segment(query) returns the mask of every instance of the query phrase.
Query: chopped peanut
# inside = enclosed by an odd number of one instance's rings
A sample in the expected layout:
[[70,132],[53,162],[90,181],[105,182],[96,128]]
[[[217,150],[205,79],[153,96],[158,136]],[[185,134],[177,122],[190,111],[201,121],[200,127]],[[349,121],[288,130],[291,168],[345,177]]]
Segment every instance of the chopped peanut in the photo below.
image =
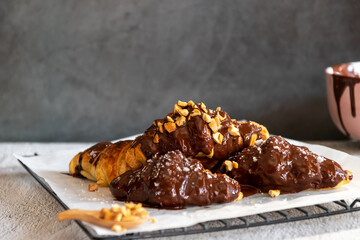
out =
[[224,162],[225,166],[227,171],[231,171],[233,169],[233,165],[231,161],[227,160],[225,161]]
[[232,164],[235,169],[239,168],[237,167],[239,166],[237,162],[233,161],[232,160]]
[[191,117],[200,116],[201,114],[200,110],[196,109],[194,109],[191,113],[190,115]]
[[179,127],[185,124],[186,120],[187,119],[183,116],[179,116],[181,117],[177,118],[176,122],[175,122],[178,127],[179,125]]
[[211,122],[211,118],[208,114],[204,113],[202,116],[202,118],[206,123],[210,123]]
[[211,119],[211,122],[209,124],[210,129],[215,133],[217,132],[219,127],[218,126],[215,119]]
[[155,143],[159,143],[159,136],[157,133],[154,137],[153,142]]
[[168,122],[164,124],[164,128],[170,133],[174,131],[175,131],[176,127],[176,124],[171,122]]
[[89,184],[89,190],[90,192],[94,192],[94,191],[98,190],[98,186],[97,183],[93,183],[95,184]]
[[216,143],[221,144],[222,144],[223,140],[223,135],[219,132],[217,132],[213,134],[213,138]]
[[280,195],[280,190],[269,190],[269,192],[268,192],[271,197],[276,197]]
[[180,101],[179,99],[178,101],[178,105],[182,107],[186,107],[188,104],[188,103]]
[[206,106],[202,101],[200,104],[200,108],[206,113],[208,112]]

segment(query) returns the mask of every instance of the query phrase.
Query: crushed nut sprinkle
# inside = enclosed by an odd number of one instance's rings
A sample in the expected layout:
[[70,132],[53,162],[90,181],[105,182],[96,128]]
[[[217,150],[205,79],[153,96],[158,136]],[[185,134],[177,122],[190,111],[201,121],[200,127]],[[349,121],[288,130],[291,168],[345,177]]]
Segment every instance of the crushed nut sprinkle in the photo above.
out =
[[168,122],[174,122],[174,120],[169,116],[166,117]]
[[219,144],[222,144],[223,140],[223,135],[219,132],[215,132],[217,133],[213,133],[213,135],[212,135],[215,142]]
[[224,118],[220,113],[221,112],[217,112],[217,115],[216,115],[220,120],[221,121],[225,120],[226,119],[226,115]]
[[257,134],[252,134],[250,138],[250,141],[249,146],[251,146],[255,145],[255,143],[257,139]]
[[157,122],[158,128],[161,134],[162,132],[163,134],[163,123],[161,122]]
[[90,192],[94,192],[94,191],[98,190],[98,186],[97,183],[93,183],[95,184],[89,184],[89,190]]
[[215,116],[214,118],[218,127],[220,126],[221,122],[218,116]]
[[215,133],[218,131],[219,127],[217,124],[215,119],[211,119],[211,122],[209,124],[210,129]]
[[181,126],[185,124],[186,120],[187,119],[183,116],[181,116],[177,118],[175,124],[176,122],[176,125],[180,127]]
[[232,160],[232,164],[235,169],[239,168],[237,167],[239,166],[237,162],[233,161]]
[[191,100],[189,102],[188,100],[188,105],[194,108],[196,107],[193,107],[197,105]]
[[167,131],[170,133],[174,131],[175,131],[176,127],[176,124],[172,122],[168,122],[164,124],[164,127],[166,130]]
[[153,142],[155,143],[159,143],[159,136],[157,133],[154,137]]
[[178,105],[182,107],[186,107],[188,104],[188,103],[178,100]]
[[233,165],[231,161],[227,160],[225,161],[224,162],[225,166],[227,171],[231,171],[233,169]]
[[190,115],[191,117],[200,116],[201,114],[200,110],[196,109],[194,109],[191,113]]
[[177,104],[176,103],[174,108],[175,112],[183,116],[188,116],[189,112],[187,109],[183,109]]
[[208,113],[206,106],[202,101],[200,104],[200,108],[206,113]]
[[236,136],[240,136],[239,129],[232,124],[231,124],[228,129],[228,132],[231,134],[229,135]]
[[217,107],[216,110],[217,111],[221,111],[221,107]]
[[280,195],[280,190],[269,190],[268,194],[272,197],[276,197]]
[[204,113],[202,116],[202,118],[206,123],[210,123],[211,122],[211,118],[208,114]]
[[239,196],[238,197],[235,201],[238,201],[244,198],[242,197],[244,196],[242,192],[239,192]]
[[116,224],[112,226],[111,230],[117,232],[125,231],[127,229],[120,226],[122,225],[118,225]]
[[[147,219],[149,215],[147,211],[143,208],[141,203],[137,204],[131,202],[129,203],[125,203],[125,206],[121,206],[117,204],[112,205],[110,209],[108,208],[104,208],[100,210],[100,218],[107,220],[117,221],[136,222],[143,219]],[[127,230],[119,224],[114,224],[111,229],[112,230],[118,232]]]

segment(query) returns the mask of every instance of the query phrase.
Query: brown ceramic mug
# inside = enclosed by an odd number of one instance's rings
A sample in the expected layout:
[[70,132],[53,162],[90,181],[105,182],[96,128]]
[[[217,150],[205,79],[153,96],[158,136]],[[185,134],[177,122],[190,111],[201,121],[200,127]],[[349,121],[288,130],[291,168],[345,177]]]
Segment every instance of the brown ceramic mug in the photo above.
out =
[[326,68],[327,97],[329,110],[333,121],[339,130],[346,135],[355,139],[360,139],[360,68],[360,62],[350,62]]

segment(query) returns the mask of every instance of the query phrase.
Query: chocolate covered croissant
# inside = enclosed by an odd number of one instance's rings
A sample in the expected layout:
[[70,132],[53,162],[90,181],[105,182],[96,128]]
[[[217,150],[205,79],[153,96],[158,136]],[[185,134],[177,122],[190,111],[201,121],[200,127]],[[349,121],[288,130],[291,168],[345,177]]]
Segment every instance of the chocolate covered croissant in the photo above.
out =
[[130,170],[116,178],[111,182],[110,189],[114,197],[119,200],[139,202],[158,207],[176,208],[183,207],[187,205],[196,205],[200,206],[215,203],[220,203],[231,202],[242,197],[240,186],[236,180],[230,178],[224,174],[214,174],[209,171],[204,169],[201,162],[194,158],[186,158],[184,154],[178,150],[171,151],[163,155],[156,154],[155,156],[147,161],[146,165],[136,170]]
[[144,133],[133,141],[122,141],[115,143],[100,143],[76,155],[71,161],[69,165],[69,170],[72,175],[82,176],[95,181],[100,185],[106,186],[110,184],[111,180],[127,171],[131,169],[137,169],[143,165],[147,159],[151,158],[156,154],[164,154],[169,151],[178,150],[182,151],[186,157],[196,157],[206,159],[212,159],[215,163],[227,159],[235,153],[248,146],[254,145],[257,140],[264,140],[269,137],[269,133],[265,127],[254,122],[239,122],[230,118],[228,114],[219,108],[215,111],[207,108],[203,103],[197,104],[192,101],[186,102],[179,101],[174,108],[165,118],[156,120],[153,123]]
[[[311,152],[308,148],[292,145],[283,138],[279,136],[272,136],[265,141],[256,145],[248,147],[229,159],[231,160],[224,162],[224,168],[227,168],[226,174],[236,180],[242,185],[249,185],[257,188],[262,192],[267,192],[270,190],[280,190],[281,193],[294,193],[309,189],[317,189],[336,188],[342,185],[349,183],[353,177],[351,171],[343,170],[339,164],[327,158]],[[232,165],[226,166],[230,161]]]

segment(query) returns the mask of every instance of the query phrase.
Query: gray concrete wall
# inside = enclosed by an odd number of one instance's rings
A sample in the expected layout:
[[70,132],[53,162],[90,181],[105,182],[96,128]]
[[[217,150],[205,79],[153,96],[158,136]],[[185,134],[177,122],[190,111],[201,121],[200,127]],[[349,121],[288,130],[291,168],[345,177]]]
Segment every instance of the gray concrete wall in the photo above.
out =
[[303,0],[294,1],[274,0],[210,1],[206,0],[174,1],[77,1],[5,0],[0,2],[0,141],[97,141],[113,139],[141,132],[152,123],[153,119],[161,117],[172,109],[174,103],[179,99],[201,101],[214,108],[220,106],[233,117],[250,119],[266,125],[272,133],[299,139],[338,139],[343,137],[333,124],[327,110],[324,71],[326,66],[347,61],[360,60],[360,2],[355,0],[342,1],[334,0],[325,1]]

